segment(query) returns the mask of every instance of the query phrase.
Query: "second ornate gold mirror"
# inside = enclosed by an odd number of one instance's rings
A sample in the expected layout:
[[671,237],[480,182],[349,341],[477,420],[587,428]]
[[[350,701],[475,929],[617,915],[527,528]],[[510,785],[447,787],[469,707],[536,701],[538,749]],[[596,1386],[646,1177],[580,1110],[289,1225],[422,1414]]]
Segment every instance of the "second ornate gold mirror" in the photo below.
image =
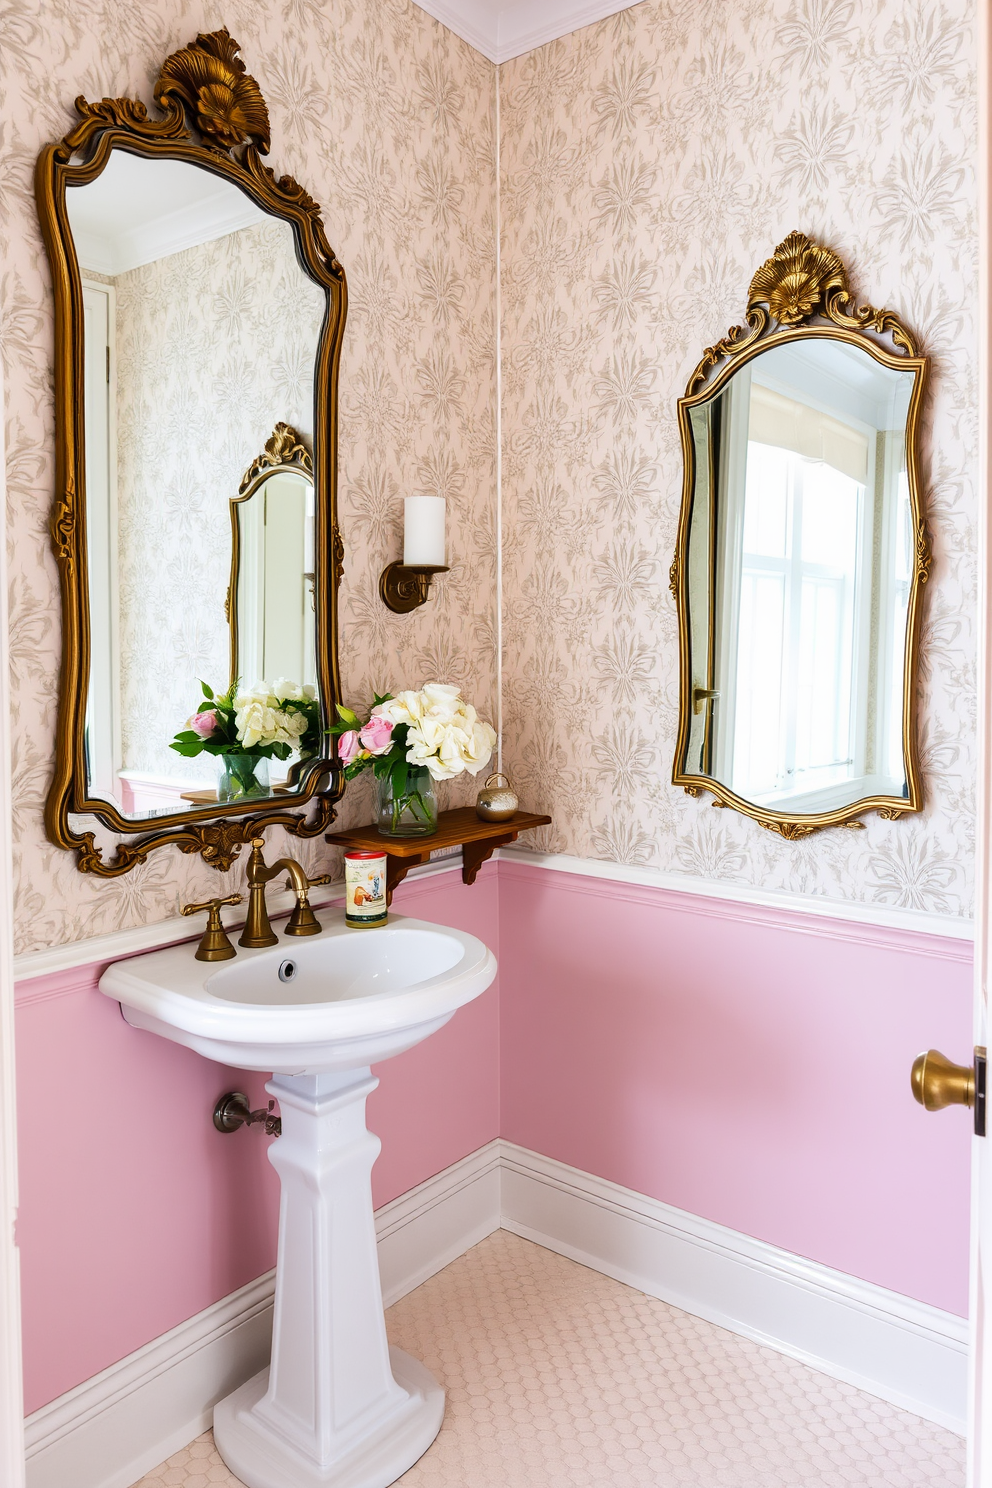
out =
[[890,819],[922,808],[915,719],[921,595],[931,562],[919,478],[919,422],[928,364],[895,314],[854,304],[840,257],[793,232],[753,277],[745,322],[703,356],[678,407],[686,479],[671,585],[679,608],[680,718],[673,781],[694,795],[703,790],[791,839],[876,809]]
[[[136,100],[76,101],[81,122],[38,160],[39,211],[53,272],[56,312],[57,499],[52,528],[63,599],[63,650],[56,768],[45,817],[52,841],[77,850],[80,869],[119,874],[167,842],[225,868],[261,824],[278,823],[301,836],[327,827],[344,782],[324,732],[338,700],[336,590],[341,570],[341,542],[335,519],[337,377],[346,301],[344,274],[329,247],[317,205],[296,182],[265,167],[270,128],[264,100],[226,30],[205,35],[165,60],[156,88],[157,120]],[[218,780],[218,755],[173,745],[178,732],[207,717],[201,679],[220,697],[232,679],[255,692],[263,681],[280,696],[318,698],[321,715],[289,758],[278,744],[271,785],[231,801]],[[281,514],[265,543],[266,510]],[[93,817],[118,838],[97,839]],[[287,807],[314,801],[310,815]]]

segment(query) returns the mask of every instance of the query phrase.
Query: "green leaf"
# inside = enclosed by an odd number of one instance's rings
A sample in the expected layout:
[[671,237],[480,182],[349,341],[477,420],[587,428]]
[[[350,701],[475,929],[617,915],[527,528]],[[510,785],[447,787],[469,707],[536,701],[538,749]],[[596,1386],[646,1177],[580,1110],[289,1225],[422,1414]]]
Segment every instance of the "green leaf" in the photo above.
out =
[[215,696],[211,687],[201,679],[200,683],[204,697],[209,700],[213,701]]
[[336,710],[341,719],[346,723],[348,729],[357,729],[361,727],[360,721],[355,713],[341,704],[335,704]]
[[405,758],[399,758],[391,765],[391,784],[394,797],[404,796],[407,790],[408,766]]
[[196,745],[186,743],[172,742],[169,747],[185,757],[194,757],[200,753],[202,747],[199,743]]

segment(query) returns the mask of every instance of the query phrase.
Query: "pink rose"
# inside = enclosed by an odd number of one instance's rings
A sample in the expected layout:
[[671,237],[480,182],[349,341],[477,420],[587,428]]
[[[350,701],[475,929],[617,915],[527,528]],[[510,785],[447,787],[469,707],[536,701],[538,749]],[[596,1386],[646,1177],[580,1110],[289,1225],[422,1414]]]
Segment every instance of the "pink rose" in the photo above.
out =
[[338,737],[338,754],[343,765],[348,766],[361,753],[361,746],[358,733],[354,730],[349,730]]
[[190,728],[202,738],[207,739],[213,734],[217,727],[218,717],[216,710],[210,709],[195,714],[189,721]]
[[380,716],[372,716],[359,734],[361,744],[373,754],[381,755],[389,749],[391,741],[391,736],[394,726],[392,722]]

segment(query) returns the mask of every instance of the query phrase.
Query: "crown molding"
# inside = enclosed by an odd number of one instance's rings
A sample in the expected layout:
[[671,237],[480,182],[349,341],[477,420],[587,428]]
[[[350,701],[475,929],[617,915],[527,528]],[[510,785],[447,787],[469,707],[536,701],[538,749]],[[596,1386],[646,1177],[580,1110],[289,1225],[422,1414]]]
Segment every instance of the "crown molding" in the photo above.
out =
[[500,64],[584,27],[631,7],[632,0],[567,0],[517,0],[510,4],[501,4],[499,0],[414,0],[420,7],[495,64]]

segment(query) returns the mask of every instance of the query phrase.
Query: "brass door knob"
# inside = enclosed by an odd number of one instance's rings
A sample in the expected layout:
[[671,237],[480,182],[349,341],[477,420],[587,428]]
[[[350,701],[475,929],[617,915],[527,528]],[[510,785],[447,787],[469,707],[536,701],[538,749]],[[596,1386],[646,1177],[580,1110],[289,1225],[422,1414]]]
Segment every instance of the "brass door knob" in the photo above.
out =
[[914,1097],[928,1111],[933,1112],[956,1104],[974,1109],[974,1129],[976,1135],[985,1136],[986,1104],[986,1049],[977,1047],[974,1052],[974,1063],[969,1066],[956,1065],[939,1051],[931,1050],[918,1056],[912,1065],[911,1084]]
[[928,1111],[936,1111],[957,1103],[971,1108],[974,1104],[975,1079],[973,1066],[957,1066],[939,1051],[930,1050],[917,1057],[912,1066],[911,1080],[914,1097]]

